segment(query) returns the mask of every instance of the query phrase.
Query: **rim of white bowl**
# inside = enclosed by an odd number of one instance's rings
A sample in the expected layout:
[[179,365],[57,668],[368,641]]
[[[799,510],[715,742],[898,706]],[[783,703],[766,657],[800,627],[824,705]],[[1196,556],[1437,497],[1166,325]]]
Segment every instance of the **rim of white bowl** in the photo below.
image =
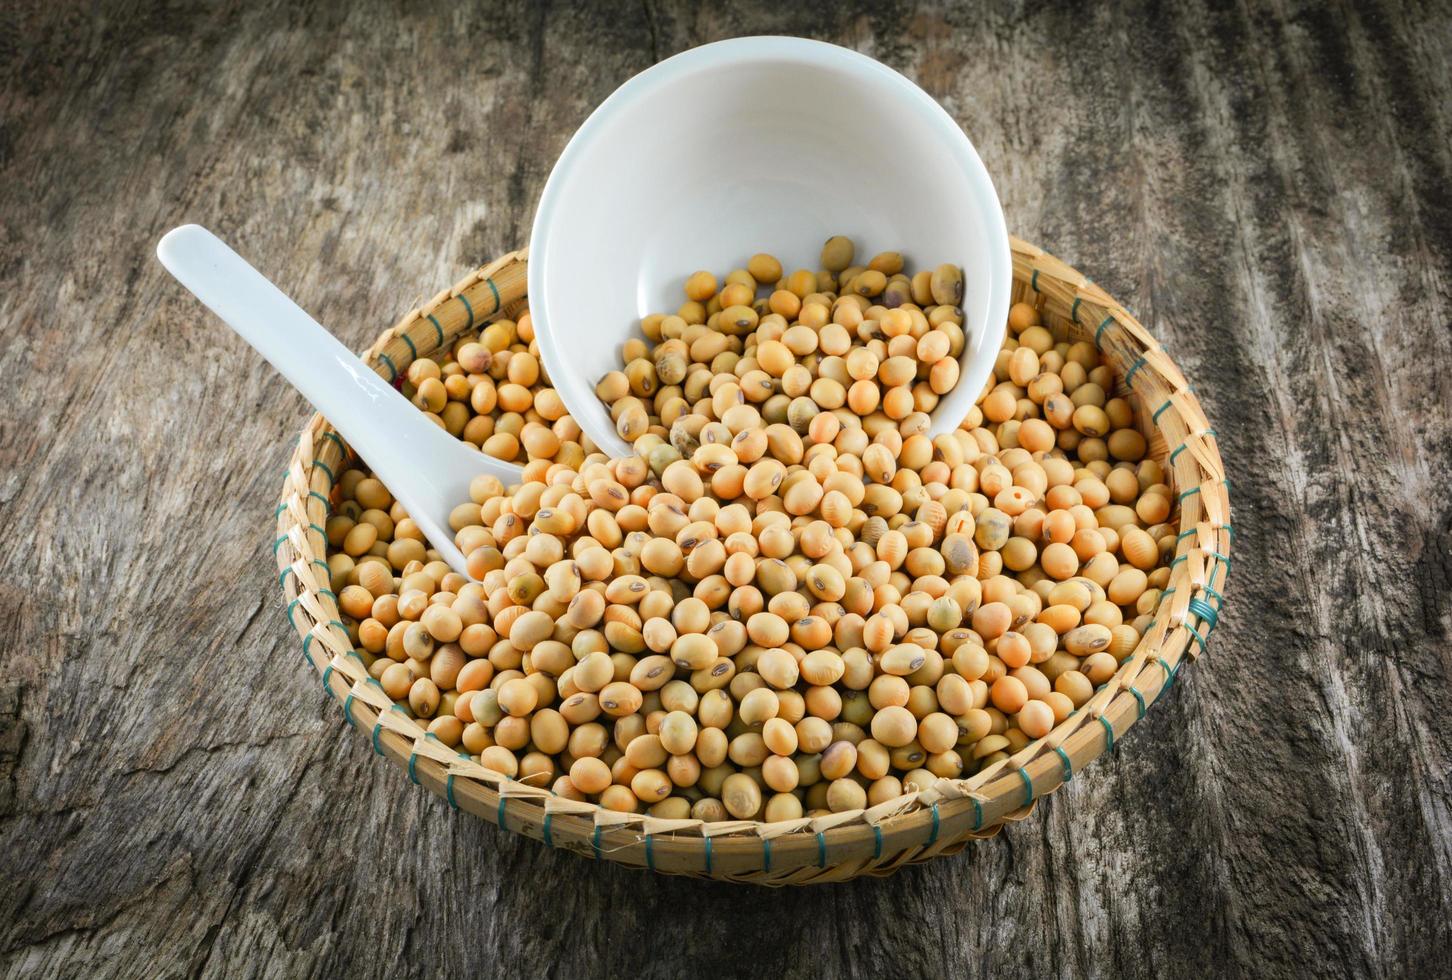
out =
[[[559,187],[590,140],[619,110],[644,92],[668,85],[683,76],[727,64],[790,60],[853,72],[892,86],[924,120],[957,138],[947,141],[970,178],[971,192],[988,223],[989,293],[983,332],[998,337],[991,356],[984,356],[972,371],[964,371],[954,389],[942,398],[932,414],[932,435],[955,430],[976,401],[991,373],[1006,322],[1012,283],[1012,265],[1006,222],[992,177],[965,131],[935,98],[902,73],[860,52],[827,42],[789,36],[765,35],[725,39],[685,50],[638,73],[617,87],[588,117],[568,141],[547,178],[532,224],[529,257],[547,253]],[[608,409],[598,400],[592,383],[582,392],[569,392],[555,384],[568,412],[598,447],[611,456],[634,455],[609,421]],[[554,380],[567,374],[562,353],[551,343],[546,262],[529,261],[527,272],[528,298],[545,369]],[[970,336],[963,357],[977,347]],[[944,425],[945,414],[955,420]]]

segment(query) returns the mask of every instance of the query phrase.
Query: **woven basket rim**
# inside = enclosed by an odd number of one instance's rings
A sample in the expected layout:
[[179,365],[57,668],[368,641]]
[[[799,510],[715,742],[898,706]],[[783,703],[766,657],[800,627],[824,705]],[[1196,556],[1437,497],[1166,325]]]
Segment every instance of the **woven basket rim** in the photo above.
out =
[[[991,836],[1007,822],[1026,818],[1037,802],[1112,747],[1172,685],[1182,663],[1199,655],[1218,619],[1233,537],[1226,476],[1213,430],[1180,370],[1134,315],[1076,270],[1031,244],[1011,238],[1016,300],[1028,301],[1096,345],[1116,366],[1118,392],[1138,402],[1136,416],[1178,499],[1171,520],[1179,535],[1168,586],[1140,643],[1089,701],[1044,737],[968,779],[939,779],[934,787],[864,810],[772,824],[743,821],[715,824],[615,813],[495,774],[445,746],[392,703],[366,671],[347,638],[326,573],[325,524],[333,485],[350,453],[326,420],[314,414],[302,432],[288,466],[276,519],[275,553],[289,618],[302,639],[304,656],[352,725],[368,733],[372,747],[450,803],[517,832],[588,855],[660,871],[767,884],[796,884],[886,873],[902,865],[958,850],[970,839]],[[362,356],[382,377],[393,382],[413,358],[437,349],[465,331],[524,307],[526,251],[503,255],[403,317]]]

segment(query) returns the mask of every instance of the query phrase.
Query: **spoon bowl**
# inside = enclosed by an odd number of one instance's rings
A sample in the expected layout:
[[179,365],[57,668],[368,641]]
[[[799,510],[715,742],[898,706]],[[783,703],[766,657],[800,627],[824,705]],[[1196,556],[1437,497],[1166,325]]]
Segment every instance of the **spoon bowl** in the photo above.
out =
[[964,347],[959,384],[939,402],[932,416],[933,435],[956,429],[988,380],[1001,345],[1012,286],[1012,266],[1002,209],[987,171],[962,129],[935,100],[898,72],[856,52],[829,44],[789,37],[748,37],[713,43],[679,54],[629,79],[597,108],[567,145],[545,185],[532,230],[528,289],[534,326],[545,367],[571,415],[593,441],[612,456],[632,453],[593,390],[600,377],[619,366],[620,348],[646,314],[675,311],[683,301],[683,278],[699,268],[721,275],[763,249],[774,253],[787,269],[816,268],[826,238],[843,233],[857,244],[861,265],[876,251],[901,250],[917,268],[949,261],[964,268]]
[[171,274],[278,370],[338,431],[401,504],[450,568],[467,576],[465,557],[455,545],[448,517],[454,507],[469,500],[470,482],[479,475],[494,475],[507,486],[522,482],[522,469],[475,450],[435,424],[272,283],[212,233],[197,225],[185,225],[168,232],[157,246],[158,258]]

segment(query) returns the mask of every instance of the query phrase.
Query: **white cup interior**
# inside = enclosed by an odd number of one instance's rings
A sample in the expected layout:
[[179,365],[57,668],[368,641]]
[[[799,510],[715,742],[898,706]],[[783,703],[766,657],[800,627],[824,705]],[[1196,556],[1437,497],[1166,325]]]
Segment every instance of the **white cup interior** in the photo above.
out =
[[933,434],[956,429],[990,377],[1004,331],[1012,274],[1005,222],[990,177],[962,129],[931,97],[893,69],[842,47],[796,38],[754,37],[718,42],[687,51],[634,76],[602,103],[570,141],[546,183],[532,230],[528,276],[531,313],[545,367],[572,416],[597,445],[614,456],[630,453],[593,388],[602,375],[620,366],[620,347],[650,312],[673,312],[684,302],[683,279],[698,268],[722,276],[757,252],[772,252],[787,269],[818,269],[821,243],[837,233],[853,239],[860,264],[879,251],[901,250],[913,271],[950,261],[964,268],[965,345],[960,383],[933,411]]

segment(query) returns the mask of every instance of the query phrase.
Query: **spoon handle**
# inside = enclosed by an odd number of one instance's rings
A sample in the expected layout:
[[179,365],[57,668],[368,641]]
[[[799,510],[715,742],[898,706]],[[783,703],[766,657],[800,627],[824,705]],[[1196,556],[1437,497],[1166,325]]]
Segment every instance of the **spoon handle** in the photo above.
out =
[[265,277],[207,229],[187,224],[170,231],[157,246],[158,257],[167,270],[279,371],[336,429],[410,511],[419,507],[441,517],[466,497],[469,475],[491,471],[507,484],[520,480],[519,469],[469,449],[432,422]]

